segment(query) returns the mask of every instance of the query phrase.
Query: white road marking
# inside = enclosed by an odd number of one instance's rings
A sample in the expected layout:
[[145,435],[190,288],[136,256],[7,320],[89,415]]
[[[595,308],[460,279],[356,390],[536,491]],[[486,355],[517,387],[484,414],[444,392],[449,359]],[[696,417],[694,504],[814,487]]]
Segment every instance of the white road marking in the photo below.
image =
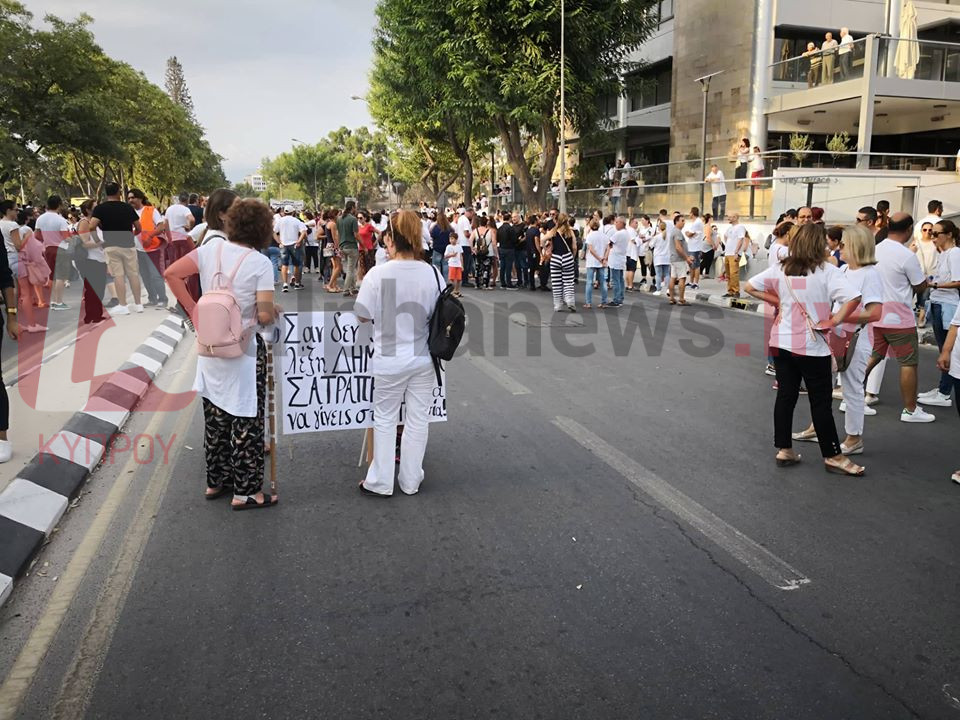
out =
[[553,424],[622,475],[660,505],[667,509],[682,521],[700,532],[777,589],[791,591],[810,583],[809,579],[786,562],[644,467],[572,419],[557,416]]
[[517,381],[504,371],[488,361],[484,358],[470,355],[468,358],[470,362],[509,392],[515,395],[528,395],[533,392]]

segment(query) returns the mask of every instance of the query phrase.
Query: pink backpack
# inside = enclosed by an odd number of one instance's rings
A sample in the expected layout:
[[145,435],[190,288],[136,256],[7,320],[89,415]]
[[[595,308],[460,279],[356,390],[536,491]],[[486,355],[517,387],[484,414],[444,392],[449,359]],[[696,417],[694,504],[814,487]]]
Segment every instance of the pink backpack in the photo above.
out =
[[246,352],[251,334],[252,326],[245,327],[240,306],[232,288],[234,280],[244,260],[255,251],[249,250],[240,258],[229,277],[225,276],[222,270],[222,254],[225,241],[217,249],[217,269],[213,276],[213,288],[205,289],[197,303],[194,320],[197,337],[198,352],[200,356],[223,358],[238,358]]

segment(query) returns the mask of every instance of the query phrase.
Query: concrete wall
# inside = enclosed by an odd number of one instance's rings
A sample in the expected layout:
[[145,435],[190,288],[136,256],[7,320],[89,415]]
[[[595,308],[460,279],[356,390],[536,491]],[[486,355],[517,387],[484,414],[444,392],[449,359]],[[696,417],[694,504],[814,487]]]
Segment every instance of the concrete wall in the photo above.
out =
[[801,27],[832,28],[849,27],[855,34],[871,32],[881,32],[884,28],[885,1],[880,0],[778,0],[774,25],[789,25]]
[[[751,65],[753,42],[754,3],[750,0],[730,0],[724,3],[713,0],[684,0],[675,4],[674,59],[671,124],[671,161],[681,161],[700,156],[702,97],[701,87],[696,78],[722,70],[723,74],[713,79],[710,87],[707,129],[707,156],[727,155],[733,150],[739,137],[749,136],[751,97]],[[671,182],[694,179],[688,166],[679,166],[671,171]],[[733,177],[733,164],[721,162],[721,168],[729,177]]]

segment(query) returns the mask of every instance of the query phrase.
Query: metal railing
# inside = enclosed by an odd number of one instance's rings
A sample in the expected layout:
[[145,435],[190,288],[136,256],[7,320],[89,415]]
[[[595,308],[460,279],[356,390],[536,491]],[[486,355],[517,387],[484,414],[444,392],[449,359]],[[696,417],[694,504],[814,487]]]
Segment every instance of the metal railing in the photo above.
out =
[[876,70],[878,77],[921,80],[944,82],[960,82],[960,45],[956,44],[936,41],[880,37],[878,43]]
[[773,81],[806,83],[807,88],[862,78],[866,64],[866,54],[867,46],[866,37],[844,46],[825,51],[817,49],[799,56],[775,63],[771,67]]

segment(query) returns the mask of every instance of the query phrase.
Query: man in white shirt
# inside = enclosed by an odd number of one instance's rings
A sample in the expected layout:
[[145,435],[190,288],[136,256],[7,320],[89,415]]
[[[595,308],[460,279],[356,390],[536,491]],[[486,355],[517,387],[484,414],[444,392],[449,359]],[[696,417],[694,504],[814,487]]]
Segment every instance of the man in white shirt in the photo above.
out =
[[884,287],[884,300],[881,319],[873,324],[873,352],[866,369],[866,376],[888,355],[892,355],[900,366],[900,384],[903,406],[900,421],[911,423],[930,423],[936,418],[917,405],[919,344],[916,320],[912,310],[914,294],[923,292],[928,285],[916,255],[905,246],[911,239],[914,222],[909,214],[898,212],[891,215],[887,238],[876,245],[877,268],[882,278]]
[[610,240],[610,251],[608,257],[608,266],[613,288],[613,298],[611,307],[621,307],[624,300],[624,274],[627,264],[628,247],[631,236],[627,229],[625,217],[620,216],[615,219],[614,232]]
[[187,202],[190,196],[186,193],[180,193],[177,203],[171,205],[167,210],[164,216],[168,230],[171,235],[171,241],[184,240],[195,223],[195,219],[193,214],[187,206]]
[[706,176],[705,181],[711,183],[712,205],[712,213],[714,218],[720,218],[725,216],[727,190],[725,183],[725,176],[716,163],[711,165],[710,173]]
[[475,217],[475,212],[473,206],[466,208],[459,217],[456,223],[456,229],[459,245],[461,246],[463,255],[463,287],[470,287],[475,286],[469,281],[470,276],[475,274],[475,266],[472,245],[473,221]]
[[69,306],[63,303],[63,293],[66,281],[68,282],[72,263],[70,228],[69,223],[60,213],[62,199],[56,195],[52,195],[48,198],[46,211],[36,219],[35,234],[44,246],[44,256],[52,267],[54,280],[49,307],[53,310],[68,310]]
[[850,79],[851,75],[851,67],[853,39],[847,27],[843,27],[840,31],[840,41],[838,50],[841,81]]
[[303,262],[303,246],[306,240],[308,232],[307,226],[294,214],[294,208],[287,205],[284,209],[284,215],[277,223],[276,238],[281,250],[281,268],[282,292],[287,293],[290,287],[288,283],[290,266],[292,266],[294,273],[292,285],[294,289],[302,289],[301,277]]
[[704,224],[698,207],[692,207],[689,216],[690,222],[682,228],[683,233],[687,240],[688,253],[693,262],[690,271],[691,280],[689,286],[693,290],[699,289],[700,269],[700,263],[704,248],[704,239],[705,233]]
[[927,205],[928,210],[928,214],[917,223],[915,227],[915,234],[914,241],[921,241],[919,229],[928,223],[935,225],[942,219],[943,211],[944,210],[942,201],[933,199],[929,201]]
[[727,277],[728,291],[723,297],[740,298],[740,282],[739,278],[740,260],[748,247],[749,235],[746,229],[740,222],[739,213],[732,213],[729,217],[730,225],[724,233],[724,265]]

